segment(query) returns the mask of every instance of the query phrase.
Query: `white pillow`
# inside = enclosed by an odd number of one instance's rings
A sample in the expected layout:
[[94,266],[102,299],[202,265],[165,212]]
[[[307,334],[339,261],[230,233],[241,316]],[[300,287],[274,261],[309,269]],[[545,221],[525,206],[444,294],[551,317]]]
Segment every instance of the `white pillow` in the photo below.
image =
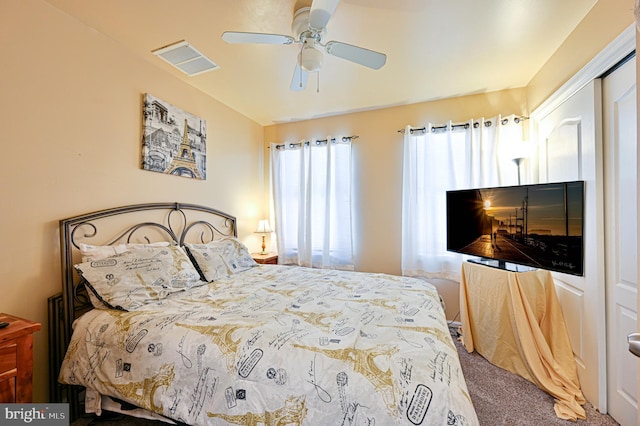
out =
[[236,238],[229,237],[220,240],[216,240],[206,244],[195,244],[187,243],[186,247],[195,262],[206,280],[210,282],[226,277],[230,274],[244,271],[258,265],[250,255],[248,249],[240,242]]
[[137,248],[118,255],[74,265],[76,269],[87,282],[88,291],[93,293],[100,301],[109,307],[129,311],[138,309],[149,303],[153,303],[162,300],[172,293],[205,284],[200,279],[199,274],[182,248],[175,246],[151,247]]
[[81,243],[78,244],[79,249],[82,256],[82,262],[87,262],[92,260],[96,260],[124,253],[133,249],[149,247],[165,247],[173,244],[169,242],[155,242],[147,244],[128,243],[100,246],[92,245]]
[[[89,262],[89,261],[102,259],[111,256],[123,253],[136,248],[153,247],[165,247],[174,243],[166,242],[155,242],[153,243],[142,244],[136,243],[125,243],[101,246],[79,243],[78,245],[82,258],[82,262]],[[108,308],[96,295],[93,291],[89,290],[87,292],[92,305],[96,308]]]

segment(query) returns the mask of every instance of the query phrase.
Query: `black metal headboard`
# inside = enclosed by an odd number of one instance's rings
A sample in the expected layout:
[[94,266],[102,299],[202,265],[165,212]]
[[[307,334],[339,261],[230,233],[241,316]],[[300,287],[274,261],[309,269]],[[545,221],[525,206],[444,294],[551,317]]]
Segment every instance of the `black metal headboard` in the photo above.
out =
[[65,219],[60,221],[61,266],[62,270],[62,293],[49,298],[49,319],[53,323],[49,325],[50,361],[50,401],[55,402],[70,402],[72,418],[78,415],[78,390],[57,383],[61,361],[71,338],[73,321],[92,307],[81,279],[75,270],[74,265],[81,262],[79,248],[80,243],[95,245],[109,245],[123,243],[148,243],[162,241],[174,242],[181,245],[186,242],[204,243],[227,236],[237,236],[236,218],[218,210],[200,205],[174,202],[172,203],[152,203],[132,205],[102,210]]

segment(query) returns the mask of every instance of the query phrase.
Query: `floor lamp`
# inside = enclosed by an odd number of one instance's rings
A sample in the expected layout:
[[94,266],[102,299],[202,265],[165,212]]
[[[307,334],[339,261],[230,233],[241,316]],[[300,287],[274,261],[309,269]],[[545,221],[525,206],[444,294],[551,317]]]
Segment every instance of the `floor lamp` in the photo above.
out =
[[514,158],[512,161],[516,164],[517,168],[518,181],[518,185],[520,185],[521,184],[520,167],[522,163],[525,159],[524,157],[517,157],[519,158]]

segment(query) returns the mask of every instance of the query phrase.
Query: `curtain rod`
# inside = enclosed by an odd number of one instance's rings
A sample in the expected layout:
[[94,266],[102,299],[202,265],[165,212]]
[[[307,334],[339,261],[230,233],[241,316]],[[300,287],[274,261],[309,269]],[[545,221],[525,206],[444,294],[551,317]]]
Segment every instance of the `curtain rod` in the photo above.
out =
[[[430,129],[431,132],[435,132],[441,130],[453,130],[459,128],[469,129],[470,123],[460,123],[458,124],[452,124],[449,126],[448,124],[436,126],[432,126]],[[418,133],[419,132],[424,134],[427,130],[426,126],[419,128],[410,128],[410,134]],[[526,120],[530,117],[520,116],[513,119],[516,124],[524,120]],[[485,127],[489,127],[493,125],[490,119],[484,122]],[[509,120],[508,118],[503,118],[500,123],[504,125],[508,124]],[[473,122],[473,127],[477,129],[480,125],[480,122]],[[396,132],[404,134],[406,131],[405,129],[401,129]]]
[[[292,148],[297,147],[295,146],[300,146],[304,143],[305,146],[308,146],[311,142],[307,140],[308,141],[293,143],[276,145],[276,149],[282,149],[287,147]],[[345,136],[341,137],[341,142],[346,142],[354,140],[360,137],[357,135],[353,135],[349,136]],[[318,140],[314,140],[316,145],[326,144],[328,141],[328,139],[322,139]],[[335,143],[337,138],[331,138],[331,143]],[[267,148],[271,148],[269,145]]]

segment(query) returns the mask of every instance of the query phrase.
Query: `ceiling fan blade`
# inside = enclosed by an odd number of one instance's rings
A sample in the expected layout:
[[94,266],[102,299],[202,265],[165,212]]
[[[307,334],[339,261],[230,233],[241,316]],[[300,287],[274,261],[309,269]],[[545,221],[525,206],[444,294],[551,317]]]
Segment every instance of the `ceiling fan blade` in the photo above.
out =
[[386,64],[386,55],[378,52],[345,43],[334,41],[330,41],[325,46],[327,53],[362,65],[374,69],[379,69]]
[[296,63],[293,77],[291,83],[290,89],[294,91],[303,91],[306,87],[308,76],[308,72],[301,69],[300,65]]
[[221,37],[225,42],[234,44],[237,43],[271,44],[276,44],[287,45],[292,44],[296,41],[293,37],[285,35],[262,33],[240,32],[224,32]]
[[322,31],[327,25],[334,12],[340,0],[313,0],[309,14],[309,26],[315,30]]

